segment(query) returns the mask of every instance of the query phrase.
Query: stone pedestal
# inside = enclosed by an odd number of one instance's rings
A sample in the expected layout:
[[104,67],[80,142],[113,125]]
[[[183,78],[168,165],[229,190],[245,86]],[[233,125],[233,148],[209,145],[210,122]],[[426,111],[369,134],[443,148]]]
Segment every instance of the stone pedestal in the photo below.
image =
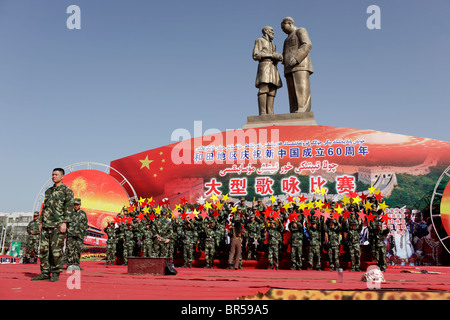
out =
[[306,112],[302,113],[296,113],[278,114],[272,115],[250,116],[247,117],[247,122],[242,129],[263,127],[270,126],[295,126],[302,125],[300,126],[311,125],[317,125],[316,121],[312,112]]

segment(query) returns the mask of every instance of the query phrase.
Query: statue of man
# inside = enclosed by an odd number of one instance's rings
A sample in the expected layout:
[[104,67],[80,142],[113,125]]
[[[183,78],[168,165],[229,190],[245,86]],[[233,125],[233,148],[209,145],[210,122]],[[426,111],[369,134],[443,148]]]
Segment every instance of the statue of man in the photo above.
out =
[[283,60],[282,55],[276,52],[276,47],[272,41],[274,37],[274,31],[272,27],[267,26],[262,29],[263,37],[256,39],[253,51],[253,59],[259,62],[255,85],[259,90],[258,95],[259,115],[274,114],[273,110],[274,100],[278,88],[282,87],[282,84],[277,67],[278,62]]
[[282,20],[281,26],[282,30],[288,35],[284,43],[283,52],[283,56],[284,72],[286,80],[289,98],[290,110],[291,113],[309,112],[311,108],[310,75],[314,72],[309,54],[312,46],[307,30],[304,28],[298,28],[294,25],[294,21],[291,17],[287,17]]

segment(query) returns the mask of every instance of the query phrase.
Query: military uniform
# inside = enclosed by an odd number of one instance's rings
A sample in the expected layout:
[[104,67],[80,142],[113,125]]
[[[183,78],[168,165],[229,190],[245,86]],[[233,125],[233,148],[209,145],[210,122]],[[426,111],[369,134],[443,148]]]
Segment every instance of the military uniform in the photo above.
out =
[[245,216],[248,212],[249,208],[245,203],[245,198],[241,198],[241,202],[239,203],[237,207],[238,211],[239,211]]
[[38,218],[40,213],[36,211],[34,214],[34,219],[28,224],[27,229],[28,236],[27,240],[26,253],[25,259],[26,257],[26,259],[27,264],[32,256],[34,259],[33,263],[37,263],[37,260],[39,248],[40,233],[39,228],[39,223]]
[[133,255],[136,256],[140,256],[140,255],[142,248],[142,241],[144,229],[144,224],[145,223],[136,221],[133,225],[133,229],[134,242]]
[[261,224],[255,219],[251,219],[247,224],[246,228],[247,232],[247,259],[253,260],[257,260],[257,251],[260,239],[261,233]]
[[153,253],[153,232],[150,224],[147,224],[147,226],[145,230],[144,228],[143,235],[143,240],[142,244],[143,250],[143,257],[151,257]]
[[[42,212],[39,221],[41,226],[40,249],[39,253],[41,265],[41,275],[34,278],[31,280],[39,280],[50,279],[53,281],[57,281],[63,269],[63,249],[66,233],[61,233],[60,228],[62,223],[69,223],[74,210],[73,205],[73,191],[63,183],[57,186],[55,185],[46,190],[45,195]],[[50,278],[50,272],[55,275]]]
[[328,254],[330,270],[334,272],[335,268],[340,268],[339,258],[340,240],[340,232],[341,228],[339,223],[335,219],[331,219],[335,226],[331,226],[331,222],[327,225],[325,229],[326,235],[327,240],[328,250],[327,249]]
[[296,222],[296,227],[292,221],[289,225],[289,227],[291,234],[291,254],[292,270],[301,270],[302,266],[303,239],[304,233],[303,224],[299,222]]
[[[67,231],[66,249],[67,263],[70,266],[78,266],[79,268],[81,254],[83,247],[83,242],[84,238],[87,234],[88,224],[88,220],[85,212],[81,209],[73,212],[71,221],[68,226]],[[77,198],[74,199],[74,204],[81,204],[81,200]]]
[[318,228],[316,223],[316,227],[313,227],[308,225],[307,227],[307,231],[309,235],[310,238],[308,248],[308,259],[309,265],[308,269],[312,269],[314,266],[314,261],[316,261],[315,265],[317,270],[321,270],[321,232],[319,228]]
[[186,222],[183,228],[183,250],[184,266],[182,267],[187,267],[191,268],[192,266],[193,257],[197,240],[197,233],[195,228],[192,224],[192,222]]
[[108,236],[106,248],[106,265],[111,264],[109,265],[113,265],[115,261],[116,249],[117,239],[116,235],[116,231],[113,224],[109,224],[107,228],[105,228],[105,232]]
[[347,222],[347,241],[349,249],[351,264],[351,271],[360,271],[360,259],[361,255],[360,242],[360,233],[362,229],[362,224],[357,221],[359,220],[353,219],[349,219],[345,222]]
[[[155,257],[169,257],[169,250],[170,242],[173,238],[173,230],[172,223],[171,219],[167,218],[164,214],[157,219],[153,224],[154,241]],[[166,243],[166,239],[170,240]]]
[[205,238],[205,252],[206,268],[213,268],[215,251],[216,239],[215,223],[214,222],[210,222],[206,220],[204,224]]
[[129,224],[129,228],[124,231],[123,236],[124,241],[123,248],[123,252],[124,264],[127,265],[128,263],[128,257],[133,255],[134,244],[134,235],[130,225]]
[[279,262],[279,249],[283,239],[280,230],[278,229],[280,228],[275,225],[274,227],[269,227],[268,230],[268,243],[269,247],[268,258],[270,265],[270,269],[274,268],[278,270]]
[[375,251],[375,260],[377,261],[377,265],[381,271],[386,271],[387,266],[386,257],[386,245],[385,240],[390,231],[389,227],[382,229],[382,221],[377,221],[369,226],[372,230],[373,244]]

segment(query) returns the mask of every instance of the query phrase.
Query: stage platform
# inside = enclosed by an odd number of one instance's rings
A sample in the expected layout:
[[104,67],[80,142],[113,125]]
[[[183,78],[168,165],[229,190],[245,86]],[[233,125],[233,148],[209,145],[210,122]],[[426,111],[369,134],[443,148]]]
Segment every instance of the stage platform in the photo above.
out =
[[241,270],[229,270],[216,267],[212,269],[196,268],[176,268],[179,274],[168,276],[159,276],[148,274],[128,274],[126,265],[105,266],[103,261],[81,261],[82,270],[79,279],[80,289],[70,289],[70,283],[76,273],[65,270],[61,275],[59,282],[40,281],[36,282],[30,279],[40,273],[39,264],[0,264],[0,299],[5,300],[186,300],[285,299],[289,300],[302,299],[341,300],[391,299],[450,300],[450,267],[421,267],[399,266],[389,267],[384,274],[386,282],[381,283],[380,289],[369,289],[366,282],[360,281],[364,272],[343,271],[343,283],[338,283],[338,273],[334,271],[300,271],[257,269],[248,267]]

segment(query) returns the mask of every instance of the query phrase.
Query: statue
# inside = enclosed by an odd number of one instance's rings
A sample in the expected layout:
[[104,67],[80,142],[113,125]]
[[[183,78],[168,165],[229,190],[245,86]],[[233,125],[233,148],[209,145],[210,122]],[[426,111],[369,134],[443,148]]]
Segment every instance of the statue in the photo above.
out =
[[294,25],[294,21],[291,17],[287,17],[282,20],[281,26],[282,30],[288,35],[284,43],[283,50],[283,56],[284,72],[286,80],[289,98],[290,112],[293,113],[310,112],[311,108],[310,75],[314,72],[309,54],[312,46],[307,30],[304,28],[298,28]]
[[274,31],[272,27],[267,26],[262,29],[263,37],[256,39],[253,51],[253,59],[259,62],[255,85],[259,90],[258,95],[259,115],[274,114],[273,110],[274,100],[278,88],[282,87],[282,84],[277,67],[278,62],[283,60],[282,55],[276,52],[276,47],[272,41],[274,37]]

